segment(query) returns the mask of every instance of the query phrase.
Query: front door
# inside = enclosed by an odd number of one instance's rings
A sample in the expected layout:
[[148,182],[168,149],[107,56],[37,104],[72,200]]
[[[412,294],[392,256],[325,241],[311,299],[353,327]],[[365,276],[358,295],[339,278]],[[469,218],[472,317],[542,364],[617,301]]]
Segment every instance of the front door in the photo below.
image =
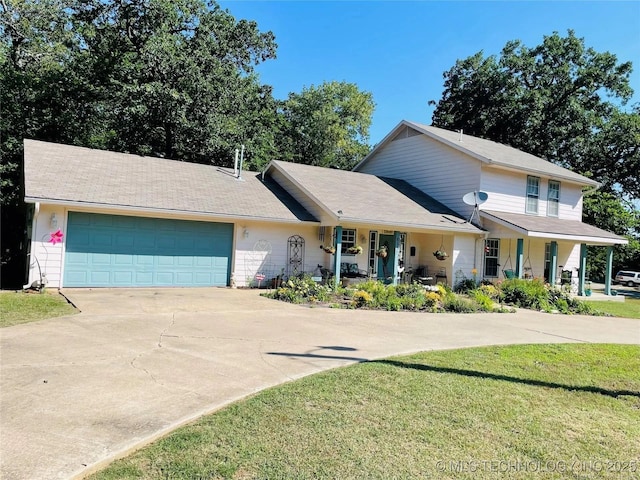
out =
[[394,255],[395,253],[395,247],[394,236],[381,234],[379,237],[379,244],[378,249],[386,245],[387,249],[387,253],[386,257],[378,256],[378,278],[387,279],[393,276],[393,271],[395,259]]

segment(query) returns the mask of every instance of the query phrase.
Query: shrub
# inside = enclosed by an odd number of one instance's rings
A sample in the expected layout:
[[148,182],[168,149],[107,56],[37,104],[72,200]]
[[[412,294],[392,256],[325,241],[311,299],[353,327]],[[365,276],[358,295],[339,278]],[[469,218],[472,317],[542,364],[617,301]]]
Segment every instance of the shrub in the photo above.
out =
[[442,298],[439,292],[427,291],[424,294],[425,300],[424,307],[432,311],[436,311]]
[[476,303],[469,299],[452,294],[447,296],[444,300],[443,305],[444,310],[449,312],[464,313],[472,313],[478,311],[478,307]]
[[527,280],[515,278],[506,280],[500,284],[500,300],[506,303],[514,305],[518,307],[549,311],[550,307],[550,303],[548,297],[548,291],[544,284],[539,280]]
[[472,290],[476,289],[477,285],[475,280],[471,278],[464,278],[458,282],[454,287],[454,291],[457,293],[466,293]]
[[356,307],[359,308],[369,305],[373,300],[373,298],[371,294],[365,291],[361,290],[356,290],[353,295],[353,302]]
[[485,293],[480,289],[470,290],[468,294],[470,297],[477,305],[480,310],[488,312],[494,310],[494,302],[490,296]]
[[500,291],[493,284],[489,283],[490,284],[482,284],[478,289],[479,291],[490,298],[494,301],[498,301],[500,298]]

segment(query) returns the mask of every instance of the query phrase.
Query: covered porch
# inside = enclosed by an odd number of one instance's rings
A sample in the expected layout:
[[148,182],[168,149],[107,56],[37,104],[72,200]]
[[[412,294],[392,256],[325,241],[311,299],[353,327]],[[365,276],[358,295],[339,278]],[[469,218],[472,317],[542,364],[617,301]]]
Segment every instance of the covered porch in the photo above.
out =
[[611,295],[611,283],[613,263],[613,245],[628,243],[627,239],[579,221],[562,220],[552,217],[545,217],[497,212],[481,211],[481,217],[489,233],[484,247],[484,275],[489,265],[487,259],[497,245],[504,251],[504,244],[508,244],[507,255],[497,253],[498,263],[503,272],[510,272],[514,278],[542,278],[551,285],[564,284],[575,285],[577,295],[585,295],[587,280],[586,276],[587,246],[598,246],[607,249],[604,295]]
[[322,245],[326,255],[325,264],[331,266],[331,272],[335,279],[344,283],[353,283],[367,279],[378,280],[388,284],[408,283],[415,281],[426,284],[442,283],[453,286],[456,271],[461,270],[471,272],[475,265],[475,246],[481,241],[483,232],[470,224],[463,225],[463,230],[435,230],[426,228],[409,230],[391,229],[387,226],[373,225],[364,226],[353,223],[331,227],[331,239]]

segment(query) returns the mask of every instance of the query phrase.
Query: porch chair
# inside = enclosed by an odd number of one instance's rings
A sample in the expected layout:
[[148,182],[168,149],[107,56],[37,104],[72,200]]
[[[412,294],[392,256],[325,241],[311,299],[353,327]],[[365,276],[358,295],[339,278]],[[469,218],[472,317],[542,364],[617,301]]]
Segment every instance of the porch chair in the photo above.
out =
[[428,267],[424,266],[420,266],[416,268],[416,269],[413,275],[413,280],[423,285],[429,285],[433,282],[434,278],[428,274]]
[[443,267],[439,268],[438,272],[435,277],[436,279],[436,284],[442,282],[443,280],[446,285],[448,283],[447,272],[446,274],[446,269],[447,268]]

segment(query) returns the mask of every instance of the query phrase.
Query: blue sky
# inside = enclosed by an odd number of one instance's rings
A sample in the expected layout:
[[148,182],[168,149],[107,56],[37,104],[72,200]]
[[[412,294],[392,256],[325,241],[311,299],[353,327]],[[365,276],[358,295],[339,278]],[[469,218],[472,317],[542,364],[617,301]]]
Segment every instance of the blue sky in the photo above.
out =
[[635,93],[629,105],[640,102],[640,1],[352,1],[271,1],[231,0],[218,2],[236,17],[256,20],[261,31],[271,30],[276,36],[278,58],[264,63],[257,68],[262,82],[274,86],[274,97],[282,99],[290,92],[300,92],[304,87],[334,80],[356,83],[360,89],[372,92],[376,106],[370,131],[370,144],[378,143],[402,118],[429,124],[434,109],[426,104],[430,100],[439,100],[443,90],[443,72],[451,68],[457,59],[465,58],[481,50],[486,54],[498,55],[508,40],[521,39],[529,48],[540,44],[545,36],[557,31],[564,36],[569,28],[598,52],[609,51],[617,56],[619,61],[632,61],[635,68],[630,81]]

